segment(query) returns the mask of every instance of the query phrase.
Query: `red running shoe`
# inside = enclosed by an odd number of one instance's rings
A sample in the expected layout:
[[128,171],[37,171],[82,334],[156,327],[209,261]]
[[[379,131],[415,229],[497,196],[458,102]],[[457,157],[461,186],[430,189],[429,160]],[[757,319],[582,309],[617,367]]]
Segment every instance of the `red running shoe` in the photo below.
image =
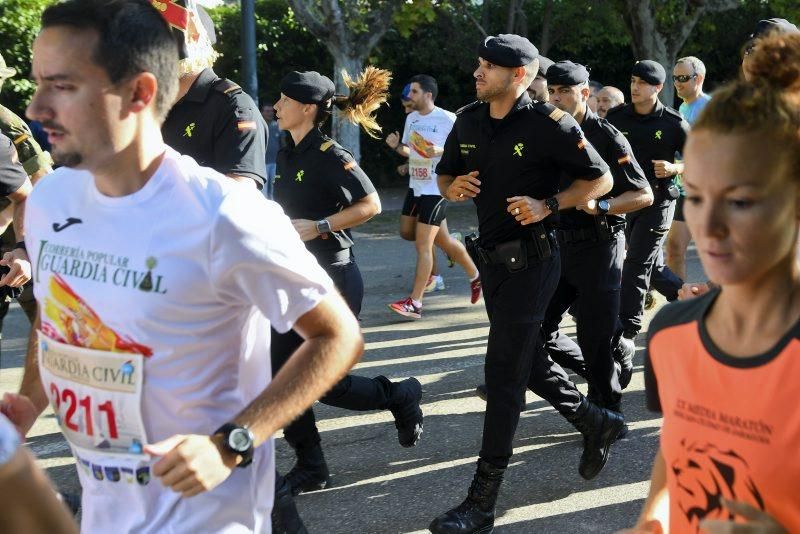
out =
[[421,319],[421,308],[414,305],[410,297],[390,304],[388,306],[391,310],[406,317],[417,319]]
[[473,304],[477,303],[480,298],[482,290],[482,286],[481,281],[479,276],[474,281],[470,282],[471,292],[471,303]]

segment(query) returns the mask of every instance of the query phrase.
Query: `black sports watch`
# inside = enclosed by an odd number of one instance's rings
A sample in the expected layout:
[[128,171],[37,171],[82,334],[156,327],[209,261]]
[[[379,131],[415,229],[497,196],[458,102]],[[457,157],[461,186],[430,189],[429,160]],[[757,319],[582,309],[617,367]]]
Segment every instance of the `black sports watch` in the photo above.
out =
[[557,213],[559,210],[559,200],[555,197],[551,197],[544,200],[545,205],[551,213]]
[[321,220],[316,222],[316,228],[319,234],[322,235],[326,233],[332,233],[331,223],[326,219]]
[[600,215],[604,215],[608,213],[610,209],[610,205],[608,201],[609,200],[604,199],[603,200],[599,200],[597,203],[597,210]]
[[226,423],[214,432],[214,434],[223,434],[223,445],[231,452],[242,457],[242,461],[236,465],[241,468],[249,466],[253,460],[254,442],[255,438],[251,431],[246,427],[237,425],[233,423]]

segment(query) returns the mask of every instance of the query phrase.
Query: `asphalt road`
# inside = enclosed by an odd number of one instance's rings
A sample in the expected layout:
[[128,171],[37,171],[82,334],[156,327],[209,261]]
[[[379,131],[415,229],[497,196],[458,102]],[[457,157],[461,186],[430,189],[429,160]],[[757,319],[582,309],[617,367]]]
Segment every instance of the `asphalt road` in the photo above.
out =
[[[416,448],[400,448],[390,412],[349,412],[317,404],[315,408],[333,483],[330,489],[299,496],[296,502],[310,532],[327,534],[424,532],[432,518],[462,501],[472,477],[480,444],[484,403],[474,395],[474,387],[483,381],[483,363],[488,327],[482,303],[470,306],[468,280],[458,268],[443,269],[447,289],[425,297],[423,320],[409,321],[389,311],[385,304],[408,295],[412,281],[415,257],[413,245],[396,236],[402,190],[383,191],[384,213],[360,229],[356,236],[356,255],[365,280],[365,301],[361,318],[367,351],[353,373],[369,376],[384,375],[393,380],[416,376],[423,385],[424,435]],[[640,340],[634,377],[624,396],[624,408],[631,431],[628,438],[614,446],[608,465],[596,479],[587,483],[576,472],[582,445],[578,433],[543,400],[528,392],[528,405],[521,418],[515,441],[515,453],[500,494],[496,533],[560,533],[611,532],[633,524],[646,493],[651,463],[657,444],[660,419],[645,410]],[[56,484],[66,492],[78,492],[74,462],[49,410],[33,427],[28,444]],[[0,365],[0,392],[18,389],[29,325],[16,303],[5,322]],[[471,231],[476,224],[472,203],[449,208],[450,230]],[[277,463],[283,473],[291,469],[294,454],[282,438],[277,441]],[[689,280],[704,279],[694,250],[689,251]],[[568,319],[563,325],[567,333],[574,334],[574,326]],[[583,392],[587,387],[576,377]],[[440,264],[447,266],[440,252]]]

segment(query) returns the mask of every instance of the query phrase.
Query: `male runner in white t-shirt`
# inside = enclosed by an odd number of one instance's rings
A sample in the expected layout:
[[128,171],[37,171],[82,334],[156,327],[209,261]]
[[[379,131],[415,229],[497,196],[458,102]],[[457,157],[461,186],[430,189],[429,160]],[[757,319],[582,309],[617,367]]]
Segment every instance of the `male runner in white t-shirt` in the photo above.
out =
[[[159,129],[177,89],[177,48],[166,21],[146,0],[68,0],[45,9],[33,50],[32,72],[38,86],[27,115],[42,123],[61,169],[39,182],[28,203],[26,242],[31,257],[39,310],[20,394],[4,396],[2,410],[24,435],[49,401],[76,458],[83,491],[82,528],[84,532],[269,532],[275,466],[271,436],[330,388],[352,365],[364,348],[356,320],[276,204],[165,146]],[[307,339],[270,384],[269,325],[282,332],[293,329]]]
[[438,90],[436,80],[429,75],[419,74],[410,79],[409,100],[414,110],[406,118],[402,139],[395,133],[388,136],[386,140],[387,144],[402,155],[409,158],[409,174],[410,184],[401,215],[401,234],[414,234],[417,256],[414,285],[409,297],[390,304],[389,308],[402,315],[417,319],[421,317],[423,295],[433,267],[433,244],[437,245],[456,263],[464,269],[471,282],[471,303],[476,303],[480,296],[481,287],[477,268],[462,243],[449,234],[446,223],[446,200],[442,198],[438,188],[435,170],[441,156],[445,141],[455,121],[455,114],[434,105]]

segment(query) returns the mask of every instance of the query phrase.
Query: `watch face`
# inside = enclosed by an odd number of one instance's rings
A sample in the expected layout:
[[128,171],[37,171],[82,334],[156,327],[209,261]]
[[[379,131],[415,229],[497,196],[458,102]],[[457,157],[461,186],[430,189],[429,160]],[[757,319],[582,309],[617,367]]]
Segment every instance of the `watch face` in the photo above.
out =
[[236,428],[230,434],[228,440],[230,446],[233,450],[243,452],[248,450],[252,445],[252,438],[249,431],[244,428]]
[[600,200],[598,203],[598,207],[599,207],[601,211],[607,212],[609,209],[609,204],[607,200]]

